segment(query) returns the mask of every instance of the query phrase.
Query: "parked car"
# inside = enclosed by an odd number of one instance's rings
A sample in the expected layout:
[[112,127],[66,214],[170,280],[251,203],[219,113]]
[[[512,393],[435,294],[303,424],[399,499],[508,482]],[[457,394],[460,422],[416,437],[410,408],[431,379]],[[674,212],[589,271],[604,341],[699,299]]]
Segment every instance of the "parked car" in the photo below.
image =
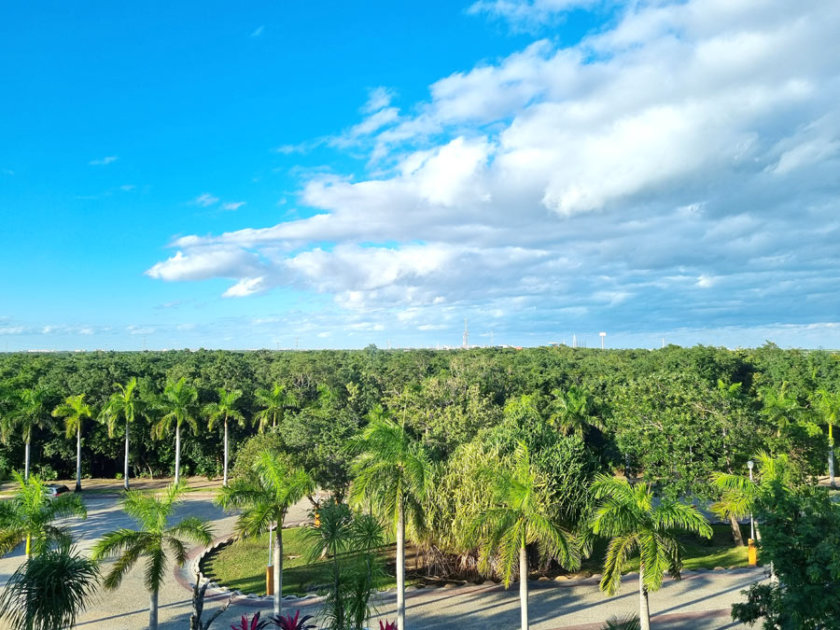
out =
[[69,489],[66,485],[60,484],[47,484],[46,487],[48,496],[51,498],[54,498],[60,495],[71,491]]

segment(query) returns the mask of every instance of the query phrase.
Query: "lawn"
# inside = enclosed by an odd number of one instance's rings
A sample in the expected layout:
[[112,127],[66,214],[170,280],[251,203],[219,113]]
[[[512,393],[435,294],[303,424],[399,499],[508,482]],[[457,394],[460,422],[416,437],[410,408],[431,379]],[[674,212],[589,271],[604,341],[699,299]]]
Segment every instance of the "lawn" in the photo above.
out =
[[[246,593],[265,594],[265,570],[268,558],[268,536],[264,535],[257,538],[246,538],[224,547],[205,558],[202,564],[202,572],[210,579],[232,589]],[[283,568],[283,595],[302,595],[308,592],[316,591],[330,584],[332,580],[332,564],[328,560],[310,564],[306,563],[306,542],[303,535],[304,528],[291,528],[283,530],[284,553]],[[376,586],[381,589],[393,587],[395,583],[393,576],[388,576]],[[387,562],[389,555],[393,555],[392,546],[387,546],[382,550]]]
[[[268,536],[239,540],[207,557],[202,564],[203,573],[214,581],[244,593],[265,594],[265,569],[268,557]],[[332,565],[325,561],[307,564],[305,560],[305,542],[303,538],[303,528],[284,529],[283,595],[302,595],[328,585],[332,579]],[[704,540],[698,537],[686,536],[681,539],[684,570],[747,567],[747,547],[734,547],[729,525],[713,525],[714,534],[711,540]],[[583,562],[580,574],[602,573],[607,541],[601,540],[596,543],[592,556]],[[388,568],[393,569],[394,545],[387,545],[382,552]],[[394,576],[386,576],[378,587],[382,589],[394,586]],[[638,571],[638,559],[633,559],[627,564],[626,571]],[[409,545],[408,553],[413,554],[413,548]],[[409,557],[407,565],[413,566]]]
[[[688,535],[680,537],[680,542],[682,550],[683,570],[712,569],[720,567],[729,568],[748,567],[747,547],[736,547],[733,542],[731,530],[729,524],[713,524],[713,537],[709,541],[696,536]],[[591,557],[584,562],[581,568],[582,572],[599,573],[603,572],[603,561],[606,553],[607,541],[599,540],[595,545]],[[639,565],[638,558],[633,558],[627,564],[625,571],[638,571]],[[742,534],[745,540],[749,537],[749,526],[742,526]]]

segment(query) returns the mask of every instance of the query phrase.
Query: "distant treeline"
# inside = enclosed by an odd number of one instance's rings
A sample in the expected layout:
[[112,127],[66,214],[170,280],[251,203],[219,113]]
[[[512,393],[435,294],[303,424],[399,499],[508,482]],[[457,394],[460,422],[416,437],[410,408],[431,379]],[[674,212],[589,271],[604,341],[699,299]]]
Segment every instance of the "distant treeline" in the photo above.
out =
[[[116,388],[136,376],[146,410],[132,427],[131,466],[133,475],[170,475],[175,464],[172,439],[153,440],[151,428],[162,412],[156,402],[167,383],[183,378],[198,391],[198,432],[183,430],[182,473],[217,476],[222,470],[222,423],[208,430],[203,405],[218,401],[218,388],[243,392],[236,404],[245,419],[244,426],[230,422],[232,460],[245,440],[259,431],[254,420],[262,407],[256,392],[281,385],[289,395],[289,404],[265,429],[276,434],[282,449],[309,469],[323,486],[340,488],[348,480],[346,444],[365,424],[369,413],[379,404],[408,426],[428,446],[438,461],[446,461],[455,450],[503,423],[551,425],[561,435],[580,435],[589,457],[602,469],[630,469],[675,490],[701,492],[712,471],[742,471],[746,460],[762,450],[788,453],[805,474],[826,474],[827,398],[840,390],[840,356],[831,352],[782,350],[770,343],[760,348],[734,351],[711,347],[667,347],[660,350],[605,350],[553,347],[444,351],[367,349],[355,351],[200,351],[0,354],[0,423],[6,429],[0,451],[0,474],[23,468],[23,443],[13,421],[20,412],[20,392],[37,387],[45,392],[50,410],[72,395],[83,394],[96,416]],[[46,419],[54,424],[32,430],[32,470],[46,477],[72,477],[75,469],[75,438],[68,438],[58,419]],[[122,472],[123,442],[119,432],[110,438],[104,424],[92,419],[83,426],[83,474],[111,478]]]

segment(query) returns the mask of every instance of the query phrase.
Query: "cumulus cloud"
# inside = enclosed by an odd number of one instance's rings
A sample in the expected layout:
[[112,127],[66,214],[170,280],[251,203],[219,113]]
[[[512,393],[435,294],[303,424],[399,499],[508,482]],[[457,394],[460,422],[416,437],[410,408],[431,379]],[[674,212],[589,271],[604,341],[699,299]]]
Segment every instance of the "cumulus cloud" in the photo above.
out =
[[[567,49],[542,39],[507,57],[441,78],[430,86],[429,99],[400,114],[387,90],[373,90],[357,125],[342,134],[334,146],[368,146],[372,166],[369,174],[312,174],[303,181],[300,202],[313,210],[305,218],[215,235],[181,237],[172,244],[177,253],[148,270],[148,275],[168,281],[231,278],[226,297],[243,297],[285,286],[330,296],[343,311],[431,330],[459,310],[477,309],[489,321],[493,312],[544,331],[588,322],[593,328],[637,322],[646,328],[828,322],[836,315],[840,188],[840,119],[835,112],[840,98],[840,4],[824,2],[690,0],[686,2],[630,3],[616,14],[614,23]],[[557,12],[594,6],[596,1],[477,2],[473,12]],[[401,321],[390,310],[420,309]]]

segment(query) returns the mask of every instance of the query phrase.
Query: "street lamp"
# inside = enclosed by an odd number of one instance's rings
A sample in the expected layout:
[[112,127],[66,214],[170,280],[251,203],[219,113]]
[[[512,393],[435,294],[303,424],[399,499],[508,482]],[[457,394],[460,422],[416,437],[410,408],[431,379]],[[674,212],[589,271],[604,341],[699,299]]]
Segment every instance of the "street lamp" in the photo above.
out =
[[[750,482],[753,483],[753,469],[755,464],[753,460],[748,460],[747,465],[749,470]],[[750,515],[751,535],[751,539],[755,540],[755,529],[753,515],[751,511]]]

